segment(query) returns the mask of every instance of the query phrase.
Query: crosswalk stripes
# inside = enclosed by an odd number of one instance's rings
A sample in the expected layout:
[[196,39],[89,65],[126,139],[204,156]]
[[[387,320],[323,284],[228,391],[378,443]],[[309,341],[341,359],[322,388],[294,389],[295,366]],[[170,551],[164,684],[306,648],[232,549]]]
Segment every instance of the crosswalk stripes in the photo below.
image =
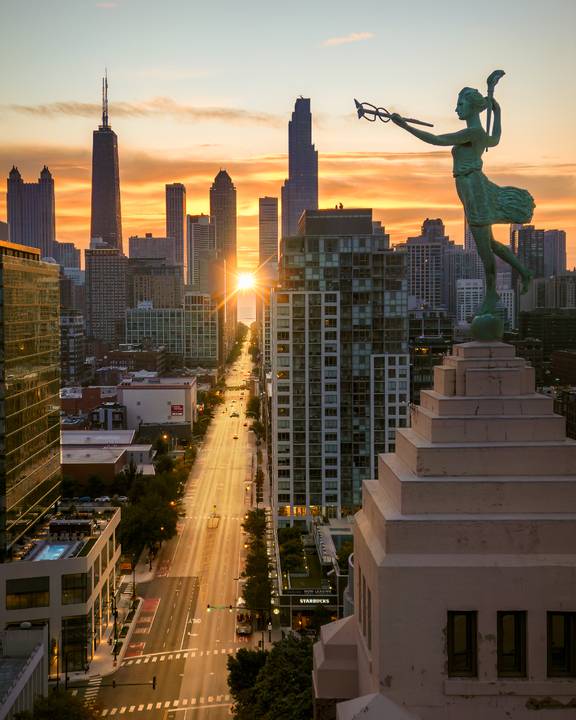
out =
[[92,705],[96,699],[96,695],[98,695],[98,692],[102,683],[102,678],[99,674],[98,676],[88,679],[88,686],[84,694],[84,702],[88,705]]
[[159,710],[164,709],[176,709],[182,707],[194,706],[196,707],[222,705],[230,705],[230,694],[220,694],[218,695],[211,695],[207,697],[174,699],[145,704],[105,708],[100,712],[100,717],[113,717],[117,715],[131,714],[155,709]]
[[184,659],[214,655],[234,654],[238,648],[216,648],[212,650],[191,651],[172,653],[166,652],[151,656],[147,656],[142,658],[135,658],[127,659],[122,662],[122,667],[138,664],[145,664],[151,662],[162,662],[174,660]]

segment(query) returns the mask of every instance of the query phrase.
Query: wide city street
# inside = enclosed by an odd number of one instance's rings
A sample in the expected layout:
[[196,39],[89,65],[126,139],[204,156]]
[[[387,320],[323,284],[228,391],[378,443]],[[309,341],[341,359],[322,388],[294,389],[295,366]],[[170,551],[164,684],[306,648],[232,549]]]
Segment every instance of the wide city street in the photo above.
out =
[[[213,420],[190,475],[183,500],[186,512],[180,523],[178,535],[163,546],[153,579],[138,586],[138,595],[144,599],[136,628],[120,666],[114,674],[103,678],[95,700],[102,717],[131,716],[144,719],[181,720],[219,720],[229,717],[231,701],[227,685],[227,657],[248,641],[235,635],[235,613],[228,610],[227,605],[235,606],[239,594],[238,579],[242,568],[244,549],[241,525],[246,511],[250,506],[250,492],[246,487],[252,476],[253,442],[245,415],[248,391],[234,389],[244,385],[251,369],[246,342],[242,355],[227,374],[225,403],[217,407]],[[220,516],[217,527],[209,519],[213,512]],[[155,690],[149,684],[154,675],[158,679]],[[219,608],[208,611],[208,604]]]

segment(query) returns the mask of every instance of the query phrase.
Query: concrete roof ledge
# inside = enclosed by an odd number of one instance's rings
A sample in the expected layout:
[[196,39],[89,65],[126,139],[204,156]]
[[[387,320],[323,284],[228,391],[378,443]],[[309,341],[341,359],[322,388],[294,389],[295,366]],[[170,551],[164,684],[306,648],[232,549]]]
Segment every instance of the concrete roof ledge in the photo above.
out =
[[357,637],[357,628],[354,616],[349,616],[325,625],[320,628],[320,642],[325,645],[341,646],[356,645]]
[[367,695],[337,704],[337,709],[336,720],[419,720],[419,716],[413,714],[383,695],[377,693]]

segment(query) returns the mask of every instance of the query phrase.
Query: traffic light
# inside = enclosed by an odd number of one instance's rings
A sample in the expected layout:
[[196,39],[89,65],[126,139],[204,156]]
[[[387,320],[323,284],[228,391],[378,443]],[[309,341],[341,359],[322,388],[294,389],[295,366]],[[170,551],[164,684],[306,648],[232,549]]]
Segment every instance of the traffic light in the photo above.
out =
[[156,676],[153,676],[152,681],[152,689],[156,689],[156,680],[157,680]]
[[233,611],[233,607],[231,604],[227,607],[229,607],[229,612],[232,612]]
[[211,606],[209,603],[207,606],[207,612],[210,612],[211,610]]
[[112,680],[112,687],[115,688],[116,686],[116,680]]

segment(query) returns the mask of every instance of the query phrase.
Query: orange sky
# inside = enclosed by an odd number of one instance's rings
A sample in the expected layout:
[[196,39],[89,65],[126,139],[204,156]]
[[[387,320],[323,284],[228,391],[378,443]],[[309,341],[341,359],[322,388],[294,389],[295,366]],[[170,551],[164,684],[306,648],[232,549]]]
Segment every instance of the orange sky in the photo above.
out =
[[[433,149],[429,152],[401,152],[363,151],[320,153],[320,207],[332,207],[341,201],[345,207],[373,207],[375,219],[381,219],[394,243],[403,241],[407,236],[417,234],[424,217],[442,217],[451,238],[462,244],[462,209],[454,190],[449,152]],[[164,183],[179,181],[186,184],[189,213],[209,212],[208,189],[219,167],[226,167],[236,185],[238,196],[238,252],[240,269],[252,269],[257,265],[258,197],[265,195],[277,196],[286,174],[287,158],[282,154],[239,158],[233,161],[190,157],[172,158],[122,148],[122,136],[119,136],[124,247],[130,235],[151,232],[160,236],[164,234]],[[49,165],[55,179],[57,214],[57,237],[83,248],[88,244],[90,217],[90,147],[49,146],[37,147],[0,146],[0,166],[8,170],[16,160],[26,181],[36,180],[43,162]],[[511,184],[529,189],[536,199],[535,224],[540,227],[566,229],[569,240],[576,237],[576,191],[574,179],[575,164],[551,163],[545,167],[516,164],[500,164],[492,153],[488,175],[499,184]],[[576,264],[576,251],[569,241],[569,266]],[[0,199],[0,218],[6,218],[5,194]],[[496,232],[502,240],[507,237],[507,227],[499,226]]]
[[[100,121],[100,78],[108,68],[111,124],[119,138],[124,245],[131,234],[164,233],[164,184],[185,182],[190,213],[207,212],[209,187],[219,168],[227,168],[238,190],[240,268],[256,266],[258,196],[278,196],[287,172],[287,124],[297,96],[311,97],[314,142],[319,152],[320,206],[370,206],[397,243],[416,233],[425,217],[442,217],[452,240],[462,243],[462,211],[453,186],[449,157],[392,125],[357,121],[352,98],[375,102],[397,112],[434,123],[434,132],[449,132],[462,128],[454,113],[458,91],[466,85],[486,91],[486,79],[496,67],[506,71],[495,92],[502,109],[502,142],[484,157],[486,175],[497,183],[527,188],[536,199],[535,226],[566,229],[569,267],[576,265],[576,98],[572,77],[576,62],[576,0],[484,0],[478,4],[457,0],[339,3],[328,0],[295,0],[274,6],[264,0],[197,3],[186,0],[22,0],[3,3],[2,18],[7,29],[0,47],[0,67],[4,69],[0,102],[0,172],[6,177],[15,163],[27,181],[36,180],[44,163],[50,167],[56,182],[57,237],[85,247],[89,240],[90,177],[92,132]],[[6,219],[4,192],[0,196],[0,219]],[[505,240],[508,228],[499,226],[495,234]]]

